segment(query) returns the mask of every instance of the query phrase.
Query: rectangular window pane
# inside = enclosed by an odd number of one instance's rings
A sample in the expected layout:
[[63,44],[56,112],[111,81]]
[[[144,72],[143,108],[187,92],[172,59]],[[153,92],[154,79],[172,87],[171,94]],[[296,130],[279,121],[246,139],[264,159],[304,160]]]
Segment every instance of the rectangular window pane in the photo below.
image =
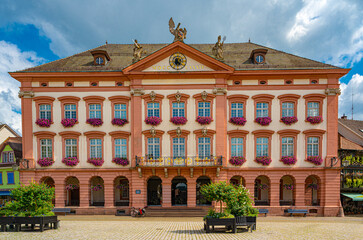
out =
[[8,184],[15,184],[14,173],[15,172],[7,172]]
[[47,104],[41,104],[43,105],[39,105],[39,117],[43,119],[47,119],[51,120],[51,105]]
[[231,106],[231,117],[243,117],[243,103],[232,103]]
[[64,114],[66,119],[75,119],[77,118],[76,113],[76,105],[74,104],[67,104],[64,106],[65,114]]
[[47,158],[45,157],[52,158],[52,140],[50,139],[41,139],[40,142],[40,152],[41,150],[40,157],[43,158]]
[[232,138],[231,141],[231,155],[232,157],[237,156],[241,157],[242,155],[243,157],[243,138]]
[[256,141],[256,156],[259,157],[264,156],[268,156],[268,138],[257,138]]
[[282,104],[282,117],[290,117],[294,116],[294,103],[290,102],[285,102],[283,103]]
[[308,107],[307,111],[308,117],[310,116],[314,117],[312,116],[318,116],[320,115],[319,110],[319,104],[320,106],[319,102],[308,102]]
[[268,117],[268,103],[257,103],[256,106],[256,116],[257,118],[262,117]]
[[307,156],[319,156],[319,138],[317,137],[310,137],[308,138],[307,149]]
[[282,156],[294,156],[294,139],[291,137],[284,137],[286,138],[282,138]]
[[201,158],[210,158],[211,156],[211,142],[210,138],[206,137],[203,137],[198,139],[198,156]]
[[172,111],[173,117],[184,117],[185,115],[185,106],[184,102],[178,102],[180,103],[174,102],[172,105]]
[[90,104],[89,107],[89,118],[101,118],[101,105],[99,104]]
[[114,107],[114,117],[116,118],[123,119],[127,119],[126,104],[115,104]]
[[120,158],[127,158],[127,140],[125,139],[115,139],[115,157]]

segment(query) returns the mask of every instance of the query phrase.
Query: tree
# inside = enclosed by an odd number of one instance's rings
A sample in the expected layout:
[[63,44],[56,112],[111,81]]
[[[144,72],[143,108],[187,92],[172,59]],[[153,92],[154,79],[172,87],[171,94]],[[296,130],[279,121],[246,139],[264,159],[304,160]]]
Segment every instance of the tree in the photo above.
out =
[[226,203],[230,201],[231,200],[231,196],[235,189],[232,184],[227,184],[224,180],[220,182],[207,184],[202,186],[200,191],[208,201],[215,201],[220,203],[220,213],[222,213],[222,206],[223,202]]
[[7,216],[51,216],[55,214],[52,211],[53,207],[52,200],[54,197],[54,188],[51,188],[44,184],[31,183],[29,186],[20,186],[11,191],[11,195],[14,200],[6,203],[4,207],[0,208],[0,215]]

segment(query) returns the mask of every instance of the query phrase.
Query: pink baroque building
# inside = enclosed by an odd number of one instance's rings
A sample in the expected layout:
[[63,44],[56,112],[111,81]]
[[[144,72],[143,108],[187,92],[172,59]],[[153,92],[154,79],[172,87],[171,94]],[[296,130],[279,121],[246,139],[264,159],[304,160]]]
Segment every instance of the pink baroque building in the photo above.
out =
[[254,197],[256,207],[268,209],[271,215],[283,215],[283,210],[291,206],[308,209],[312,215],[337,216],[340,208],[339,192],[340,168],[337,158],[338,136],[338,109],[339,79],[350,70],[310,60],[251,43],[232,43],[223,45],[223,60],[217,60],[213,54],[213,44],[186,44],[180,41],[169,44],[144,44],[143,49],[150,54],[137,61],[133,61],[133,45],[107,44],[94,49],[46,64],[9,74],[21,83],[20,94],[22,105],[23,140],[23,159],[20,181],[26,184],[30,181],[43,182],[55,187],[55,207],[71,207],[78,214],[115,214],[117,209],[129,213],[130,207],[143,207],[148,205],[150,210],[169,211],[176,209],[203,210],[213,203],[207,202],[199,192],[201,186],[209,182],[224,181],[244,185]]

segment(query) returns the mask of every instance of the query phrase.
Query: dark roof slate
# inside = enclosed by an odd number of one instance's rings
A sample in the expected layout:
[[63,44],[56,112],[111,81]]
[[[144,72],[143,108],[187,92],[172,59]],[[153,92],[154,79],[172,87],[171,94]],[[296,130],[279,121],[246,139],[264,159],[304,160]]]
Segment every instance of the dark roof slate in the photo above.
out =
[[[224,63],[238,70],[269,69],[337,69],[338,67],[301,57],[252,43],[249,42],[245,43],[224,43]],[[120,71],[128,66],[132,64],[133,52],[133,44],[106,44],[93,49],[45,64],[23,70],[17,72],[76,72],[83,71],[87,72],[92,71]],[[93,57],[91,52],[96,50],[106,50],[111,58],[110,62],[103,66],[95,66],[93,63]],[[252,50],[263,48],[268,50],[266,57],[266,64],[256,65],[258,64],[252,64],[250,57]],[[212,49],[215,44],[190,44],[188,45],[212,57]],[[168,45],[168,44],[141,44],[147,53],[146,56],[150,55]]]
[[345,138],[361,146],[363,146],[363,121],[356,120],[342,119],[338,119],[338,132]]

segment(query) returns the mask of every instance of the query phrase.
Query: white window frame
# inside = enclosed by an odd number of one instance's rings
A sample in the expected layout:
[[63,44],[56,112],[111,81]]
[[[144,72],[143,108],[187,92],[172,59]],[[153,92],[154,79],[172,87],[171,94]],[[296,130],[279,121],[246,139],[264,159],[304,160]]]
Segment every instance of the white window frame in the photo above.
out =
[[242,157],[243,155],[243,143],[244,139],[243,138],[233,137],[235,138],[231,138],[231,157]]
[[100,119],[102,118],[102,114],[101,110],[102,108],[101,104],[97,103],[95,104],[89,104],[89,118],[92,119]]
[[268,117],[269,115],[269,103],[263,102],[258,102],[260,103],[256,103],[256,118],[263,117]]
[[12,151],[5,151],[7,152],[3,152],[2,155],[2,163],[10,163],[14,162],[14,152]]
[[267,137],[259,137],[257,138],[256,139],[256,157],[260,157],[267,156],[265,157],[269,156],[269,138]]
[[201,158],[210,158],[212,154],[211,149],[211,138],[209,137],[199,137],[198,140],[198,157]]
[[307,105],[307,116],[309,117],[320,116],[320,102],[308,102]]
[[244,105],[243,103],[231,103],[231,117],[244,117],[243,111]]
[[77,139],[65,139],[65,157],[75,157],[79,156],[77,154]]
[[295,104],[294,102],[283,102],[282,105],[282,117],[291,117],[295,116],[294,110]]
[[198,102],[198,116],[205,117],[211,117],[211,103],[209,102]]
[[116,159],[117,158],[127,158],[127,140],[123,138],[118,138],[120,139],[115,139],[114,145],[115,147],[114,151]]
[[172,117],[185,117],[185,103],[183,102],[173,102],[172,105]]
[[40,157],[43,158],[52,158],[53,156],[53,152],[52,147],[53,147],[52,143],[52,139],[40,139]]
[[39,107],[39,118],[42,119],[46,119],[51,120],[51,105],[49,104],[40,104]]
[[102,152],[102,139],[96,138],[94,138],[89,140],[90,146],[90,157],[93,158],[102,158],[103,153]]
[[181,137],[177,137],[172,139],[173,149],[173,158],[185,158],[185,138]]
[[308,137],[307,140],[307,155],[308,157],[313,156],[320,156],[320,148],[319,150],[320,138],[318,137]]
[[127,105],[123,103],[119,103],[121,104],[114,104],[114,118],[121,119],[127,119]]
[[150,117],[160,117],[160,103],[158,102],[150,102],[148,103],[147,104],[147,116]]
[[158,137],[154,137],[156,138],[148,138],[147,141],[147,153],[150,158],[152,157],[153,159],[158,158],[159,158],[161,153],[160,152],[160,143],[161,139]]
[[64,115],[65,119],[77,119],[77,109],[76,104],[65,104],[64,107],[64,112],[65,110]]
[[281,142],[281,148],[282,154],[281,152],[282,157],[286,157],[285,156],[289,157],[293,157],[294,155],[294,138],[292,137],[282,137]]

